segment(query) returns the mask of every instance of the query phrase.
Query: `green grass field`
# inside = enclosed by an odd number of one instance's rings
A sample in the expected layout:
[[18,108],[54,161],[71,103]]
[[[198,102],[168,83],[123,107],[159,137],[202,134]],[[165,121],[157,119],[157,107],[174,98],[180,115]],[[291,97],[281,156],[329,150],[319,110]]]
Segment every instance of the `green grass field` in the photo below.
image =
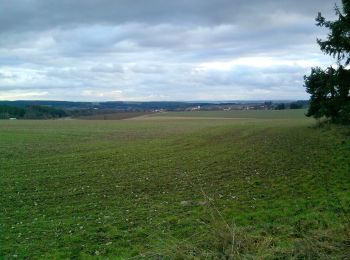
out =
[[188,118],[186,117],[205,118],[235,118],[242,119],[240,118],[263,119],[300,119],[305,117],[304,114],[308,111],[303,109],[296,109],[294,110],[268,110],[270,111],[262,110],[242,110],[220,111],[199,111],[177,112],[168,112],[158,113],[151,115],[154,117],[181,117]]
[[[0,172],[1,176],[0,259],[24,258],[39,259],[93,258],[110,259],[225,259],[233,258],[264,259],[340,259],[349,257],[350,237],[349,218],[350,214],[350,145],[349,130],[341,127],[316,128],[314,121],[303,116],[303,111],[231,111],[217,112],[164,113],[134,120],[105,121],[90,120],[0,121]],[[189,120],[181,117],[195,117]]]

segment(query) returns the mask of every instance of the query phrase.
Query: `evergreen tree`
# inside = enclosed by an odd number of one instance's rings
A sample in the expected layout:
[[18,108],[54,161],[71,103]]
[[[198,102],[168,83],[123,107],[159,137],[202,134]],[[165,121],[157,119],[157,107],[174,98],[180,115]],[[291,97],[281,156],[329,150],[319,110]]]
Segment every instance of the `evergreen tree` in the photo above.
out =
[[328,28],[330,32],[326,40],[317,39],[318,44],[323,52],[332,56],[337,59],[337,68],[328,67],[325,71],[318,67],[313,68],[310,75],[304,77],[306,90],[311,96],[310,101],[310,105],[307,116],[312,116],[316,118],[326,117],[335,123],[350,123],[350,98],[349,94],[350,84],[350,70],[348,69],[350,62],[350,0],[342,0],[342,9],[336,6],[335,11],[338,18],[336,21],[327,21],[320,12],[316,18],[317,26]]

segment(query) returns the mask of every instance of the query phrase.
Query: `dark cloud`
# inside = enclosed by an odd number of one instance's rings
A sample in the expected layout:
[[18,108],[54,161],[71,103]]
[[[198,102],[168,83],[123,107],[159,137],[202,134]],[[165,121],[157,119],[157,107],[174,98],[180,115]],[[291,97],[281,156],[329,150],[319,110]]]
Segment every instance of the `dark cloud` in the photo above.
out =
[[[218,24],[227,24],[241,22],[245,22],[257,26],[268,23],[271,13],[294,13],[307,16],[315,16],[316,12],[320,10],[329,13],[330,0],[324,0],[311,1],[293,0],[267,0],[263,1],[259,0],[189,0],[170,1],[158,0],[140,0],[136,1],[124,0],[78,0],[74,1],[68,0],[2,0],[0,12],[0,31],[19,29],[30,30],[37,30],[48,29],[54,27],[60,27],[97,24],[121,24],[130,22],[159,24],[166,23],[205,24],[203,25]],[[278,20],[273,20],[277,23],[281,22]]]

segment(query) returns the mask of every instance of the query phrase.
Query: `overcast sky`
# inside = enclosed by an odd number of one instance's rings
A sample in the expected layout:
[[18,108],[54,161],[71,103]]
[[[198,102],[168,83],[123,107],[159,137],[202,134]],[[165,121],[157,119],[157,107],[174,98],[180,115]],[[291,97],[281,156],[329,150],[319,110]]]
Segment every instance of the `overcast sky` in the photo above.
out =
[[315,17],[320,10],[327,18],[335,19],[333,9],[335,1],[329,0],[136,0],[0,0],[0,100],[31,99],[67,100],[78,101],[133,100],[145,101],[154,100],[239,100],[308,99],[303,87],[303,75],[309,73],[311,66],[326,66],[334,61],[321,53],[315,39],[326,36],[326,31],[315,26]]

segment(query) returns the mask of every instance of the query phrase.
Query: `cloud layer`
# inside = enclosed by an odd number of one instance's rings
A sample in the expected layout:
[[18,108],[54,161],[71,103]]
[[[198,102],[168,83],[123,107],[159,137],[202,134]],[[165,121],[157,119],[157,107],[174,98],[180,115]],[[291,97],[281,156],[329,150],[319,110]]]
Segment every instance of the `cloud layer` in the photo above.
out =
[[311,66],[330,64],[331,60],[320,52],[315,41],[317,37],[324,37],[326,32],[315,26],[314,18],[319,10],[332,19],[334,3],[328,0],[308,1],[294,0],[244,0],[198,0],[176,1],[150,0],[82,0],[78,1],[32,0],[0,0],[0,99],[41,99],[102,101],[107,100],[227,100],[250,99],[298,99],[307,98],[303,85],[303,75],[309,72]]

